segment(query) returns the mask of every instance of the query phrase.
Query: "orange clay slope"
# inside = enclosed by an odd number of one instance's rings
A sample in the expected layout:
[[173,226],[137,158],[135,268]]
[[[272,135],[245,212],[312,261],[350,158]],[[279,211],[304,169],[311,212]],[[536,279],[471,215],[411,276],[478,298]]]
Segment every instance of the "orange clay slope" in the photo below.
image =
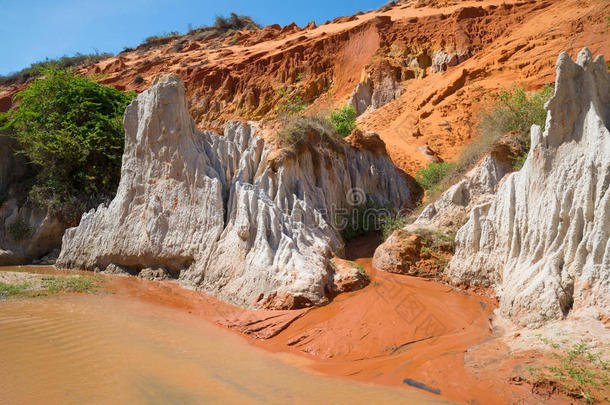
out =
[[[595,54],[602,53],[610,56],[610,31],[606,0],[582,0],[514,1],[510,0],[450,1],[415,0],[405,1],[357,16],[340,17],[329,23],[317,27],[312,23],[302,29],[293,24],[283,27],[272,25],[259,30],[205,35],[194,33],[159,40],[80,69],[79,73],[97,77],[100,82],[124,90],[144,91],[158,73],[175,72],[185,81],[192,115],[200,127],[219,130],[228,119],[251,119],[271,122],[283,107],[292,103],[309,105],[304,113],[338,107],[346,104],[359,82],[369,83],[375,88],[377,103],[358,119],[360,128],[378,132],[387,145],[388,152],[397,165],[411,175],[427,163],[431,152],[423,153],[426,146],[441,159],[453,159],[475,135],[477,111],[494,91],[521,82],[531,91],[554,81],[554,65],[558,54],[565,50],[572,56],[585,45]],[[12,96],[26,84],[0,88],[0,111],[12,108]]]

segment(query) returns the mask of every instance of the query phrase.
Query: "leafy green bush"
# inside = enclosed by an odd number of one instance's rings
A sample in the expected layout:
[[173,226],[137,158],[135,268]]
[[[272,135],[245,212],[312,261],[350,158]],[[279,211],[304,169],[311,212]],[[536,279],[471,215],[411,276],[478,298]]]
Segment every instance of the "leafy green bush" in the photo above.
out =
[[451,232],[445,233],[441,231],[428,229],[424,228],[420,228],[415,231],[415,234],[421,238],[423,243],[430,248],[436,251],[444,251],[453,252],[454,245],[455,241],[455,234]]
[[512,159],[512,166],[515,171],[520,171],[523,166],[528,156],[528,153],[524,154]]
[[439,162],[441,163],[431,162],[428,166],[417,171],[416,176],[416,180],[420,186],[426,190],[431,190],[435,188],[441,181],[446,174],[452,169],[452,165],[447,162]]
[[[506,134],[512,131],[516,134],[516,139],[525,149],[529,149],[529,130],[534,123],[544,129],[547,113],[544,106],[553,94],[553,86],[545,85],[540,91],[531,93],[525,92],[524,88],[513,85],[510,89],[500,91],[495,95],[493,104],[481,112],[479,117],[478,136],[469,144],[464,147],[455,163],[449,164],[444,167],[430,166],[417,172],[416,179],[421,186],[429,191],[427,202],[433,202],[439,197],[441,192],[457,182],[489,151],[493,144]],[[519,171],[525,161],[527,153],[513,159],[513,168]]]
[[370,277],[363,266],[352,261],[350,261],[350,264],[352,268],[356,269],[361,278],[367,282],[367,283],[370,282]]
[[11,238],[15,241],[20,241],[26,239],[31,236],[32,230],[30,226],[20,217],[13,222],[7,225],[6,228],[7,232]]
[[64,215],[66,219],[78,219],[83,210],[96,206],[101,201],[114,195],[119,181],[124,138],[122,118],[125,109],[136,93],[124,93],[110,87],[103,86],[85,77],[76,76],[66,71],[43,69],[44,77],[36,80],[27,88],[16,95],[20,108],[4,113],[4,124],[0,131],[16,139],[20,145],[20,152],[26,155],[31,163],[39,168],[34,184],[29,194],[29,200],[36,205],[51,209]]
[[336,129],[337,133],[343,137],[349,136],[356,127],[356,117],[357,113],[353,106],[348,104],[341,109],[334,111],[330,114],[330,121]]
[[[480,115],[479,129],[483,137],[494,141],[506,133],[514,131],[524,144],[526,149],[529,149],[529,133],[531,126],[535,124],[545,130],[547,112],[544,106],[553,94],[554,88],[550,85],[545,85],[539,92],[529,93],[525,92],[524,88],[513,85],[510,90],[502,90],[495,97],[495,103],[489,108],[482,111]],[[513,167],[516,171],[521,169],[527,157],[527,153],[513,159]]]

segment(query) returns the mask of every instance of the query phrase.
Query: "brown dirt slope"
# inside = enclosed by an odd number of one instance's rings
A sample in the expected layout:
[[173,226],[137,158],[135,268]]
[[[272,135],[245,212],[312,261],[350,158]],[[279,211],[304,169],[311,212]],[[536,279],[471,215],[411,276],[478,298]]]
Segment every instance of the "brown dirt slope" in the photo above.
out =
[[[359,118],[359,127],[379,133],[395,163],[411,174],[427,163],[426,148],[444,159],[452,159],[475,135],[477,111],[493,91],[522,82],[529,91],[553,81],[555,60],[561,51],[568,51],[572,57],[585,45],[595,54],[610,55],[610,28],[608,22],[607,0],[515,0],[442,1],[419,0],[399,2],[394,6],[356,16],[338,18],[329,24],[300,28],[293,24],[283,27],[272,25],[259,30],[207,36],[193,34],[166,39],[125,52],[82,69],[80,73],[98,77],[100,82],[120,89],[144,91],[156,75],[163,72],[175,72],[186,82],[191,111],[200,127],[220,128],[227,119],[253,119],[267,121],[277,117],[277,107],[301,100],[309,105],[309,110],[324,110],[345,104],[358,83],[369,80],[380,92],[383,106]],[[12,95],[26,85],[0,88],[0,110],[11,108]]]

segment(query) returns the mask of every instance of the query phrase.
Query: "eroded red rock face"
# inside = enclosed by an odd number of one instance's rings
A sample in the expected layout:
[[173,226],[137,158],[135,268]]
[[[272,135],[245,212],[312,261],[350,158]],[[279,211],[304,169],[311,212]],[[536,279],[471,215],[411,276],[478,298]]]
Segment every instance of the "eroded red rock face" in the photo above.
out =
[[[497,0],[469,1],[438,1],[401,2],[383,11],[339,18],[328,24],[317,26],[310,24],[305,27],[271,25],[257,31],[243,31],[226,35],[212,32],[162,39],[81,69],[80,74],[103,75],[100,82],[124,90],[144,91],[158,73],[175,72],[186,82],[191,112],[201,128],[220,128],[226,120],[234,118],[268,120],[276,117],[281,106],[295,102],[308,103],[310,111],[323,111],[346,104],[358,83],[371,85],[372,103],[377,109],[359,118],[359,128],[379,133],[394,163],[411,174],[430,161],[422,146],[433,149],[442,160],[452,159],[476,134],[477,111],[493,91],[523,82],[529,91],[553,81],[556,55],[562,50],[572,53],[586,45],[594,53],[610,53],[603,2],[588,0],[509,1]],[[0,89],[0,111],[11,108],[10,98],[24,86],[12,86]]]

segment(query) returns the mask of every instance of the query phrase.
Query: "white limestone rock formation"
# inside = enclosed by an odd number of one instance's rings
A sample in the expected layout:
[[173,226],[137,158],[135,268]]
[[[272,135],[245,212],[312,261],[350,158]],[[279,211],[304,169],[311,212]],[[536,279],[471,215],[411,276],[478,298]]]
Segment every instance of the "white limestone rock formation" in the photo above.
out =
[[432,60],[431,71],[434,73],[442,72],[446,71],[449,67],[455,66],[461,63],[469,58],[469,54],[468,51],[455,51],[451,52],[451,51],[440,50],[436,51],[432,54]]
[[120,181],[116,197],[110,204],[84,214],[78,227],[69,229],[65,234],[58,265],[63,267],[105,270],[109,266],[119,266],[132,272],[147,268],[165,269],[185,285],[203,290],[231,303],[250,308],[291,308],[325,304],[333,293],[333,270],[329,260],[333,254],[342,254],[343,242],[331,223],[335,210],[348,206],[351,188],[358,188],[380,203],[391,203],[396,207],[411,205],[409,188],[405,179],[396,174],[396,169],[386,154],[357,150],[344,142],[337,143],[332,151],[324,148],[323,142],[307,144],[301,151],[279,155],[259,137],[253,124],[233,122],[227,124],[224,136],[198,130],[188,112],[184,87],[177,75],[162,75],[125,110],[126,141]]
[[610,79],[603,56],[594,59],[586,47],[580,52],[575,64],[565,52],[558,57],[555,93],[547,105],[548,114],[545,132],[534,126],[531,132],[531,150],[522,170],[509,176],[499,189],[493,201],[474,208],[466,225],[458,231],[456,251],[447,272],[455,282],[494,285],[499,293],[501,314],[523,325],[537,325],[549,319],[560,319],[568,315],[594,317],[607,320],[610,312]]

